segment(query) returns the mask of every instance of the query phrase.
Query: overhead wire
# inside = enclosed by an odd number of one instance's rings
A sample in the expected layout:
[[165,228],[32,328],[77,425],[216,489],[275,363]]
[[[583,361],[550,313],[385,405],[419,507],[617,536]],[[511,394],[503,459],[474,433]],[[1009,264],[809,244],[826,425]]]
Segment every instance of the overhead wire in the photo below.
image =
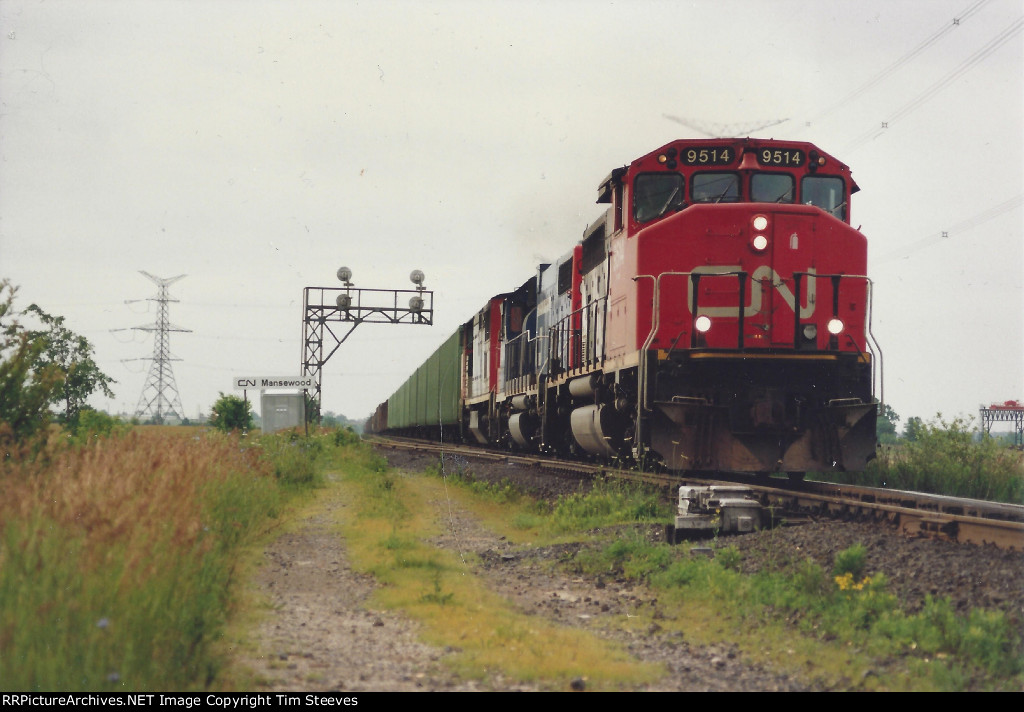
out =
[[954,225],[950,229],[930,234],[883,255],[877,259],[872,261],[875,267],[895,260],[907,258],[914,253],[967,232],[1004,214],[1021,206],[1024,202],[1024,193],[992,207]]
[[847,146],[846,151],[849,152],[882,135],[892,124],[908,115],[928,101],[944,88],[980,63],[1017,34],[1024,28],[1024,16],[1018,18],[977,51],[900,108],[879,126],[865,132]]
[[942,27],[905,54],[877,73],[851,92],[812,118],[809,123],[817,121],[849,103],[879,83],[947,34],[957,28],[965,21],[987,4],[991,0],[977,0]]

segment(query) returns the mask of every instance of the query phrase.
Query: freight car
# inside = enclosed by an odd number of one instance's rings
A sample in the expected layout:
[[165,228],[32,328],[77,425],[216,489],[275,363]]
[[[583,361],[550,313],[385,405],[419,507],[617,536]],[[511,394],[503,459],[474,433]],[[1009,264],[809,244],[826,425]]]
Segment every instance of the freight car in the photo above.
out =
[[433,438],[467,440],[514,449],[606,458],[685,471],[785,472],[797,478],[807,471],[860,470],[874,454],[876,412],[874,358],[879,352],[870,331],[871,283],[866,274],[867,239],[850,224],[852,194],[859,190],[846,165],[808,142],[745,139],[676,140],[610,173],[598,187],[597,202],[608,207],[570,250],[512,291],[496,295],[454,333],[371,418],[371,428]]

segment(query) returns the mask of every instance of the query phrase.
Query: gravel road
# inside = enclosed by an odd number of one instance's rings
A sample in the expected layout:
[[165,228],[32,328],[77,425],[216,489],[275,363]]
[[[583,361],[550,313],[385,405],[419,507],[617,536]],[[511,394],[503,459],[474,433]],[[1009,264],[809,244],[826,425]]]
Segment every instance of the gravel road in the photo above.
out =
[[[252,651],[234,662],[252,671],[258,691],[416,691],[531,690],[499,676],[480,681],[462,681],[448,673],[443,659],[454,652],[418,643],[416,624],[397,613],[374,610],[366,604],[375,582],[348,567],[343,541],[328,526],[334,512],[344,517],[345,502],[324,500],[324,509],[294,533],[283,535],[267,549],[256,583],[274,607],[255,635]],[[605,633],[605,617],[626,616],[646,606],[660,616],[654,593],[627,581],[605,581],[556,573],[549,560],[566,555],[566,546],[513,551],[507,543],[479,525],[467,512],[455,510],[447,533],[434,544],[477,555],[479,562],[469,567],[521,610],[567,625],[587,628],[619,640],[636,659],[666,664],[669,674],[646,691],[790,691],[823,689],[811,681],[777,674],[749,662],[734,645],[697,646],[655,624],[640,633]],[[743,555],[742,569],[750,572],[769,562],[777,567],[811,558],[828,569],[836,553],[858,543],[867,546],[867,571],[886,573],[892,590],[912,609],[922,604],[925,595],[948,596],[959,611],[979,606],[1003,609],[1021,627],[1024,620],[1024,554],[903,537],[878,524],[813,522],[730,539]],[[525,470],[526,488],[544,497],[577,489],[577,481]],[[383,453],[394,467],[416,470],[434,462],[434,458],[387,449]],[[473,476],[498,482],[513,475],[507,465],[472,464]],[[585,681],[565,680],[563,690],[586,685]]]

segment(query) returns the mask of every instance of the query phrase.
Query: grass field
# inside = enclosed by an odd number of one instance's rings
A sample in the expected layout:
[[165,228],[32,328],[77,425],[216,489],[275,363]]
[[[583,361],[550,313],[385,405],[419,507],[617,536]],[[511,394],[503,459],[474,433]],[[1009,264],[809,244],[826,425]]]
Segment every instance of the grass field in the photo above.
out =
[[0,472],[0,688],[7,690],[178,690],[203,688],[216,678],[220,666],[211,646],[230,611],[237,550],[271,522],[290,498],[316,483],[315,446],[282,438],[249,440],[190,428],[138,428],[57,450],[33,463],[6,464]]

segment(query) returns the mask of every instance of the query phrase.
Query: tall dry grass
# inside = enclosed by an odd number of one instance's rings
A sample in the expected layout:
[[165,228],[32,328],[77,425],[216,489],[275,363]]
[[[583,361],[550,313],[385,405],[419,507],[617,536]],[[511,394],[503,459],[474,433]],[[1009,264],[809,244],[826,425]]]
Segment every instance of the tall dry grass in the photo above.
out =
[[186,438],[160,431],[135,429],[127,433],[56,452],[34,464],[6,464],[0,472],[0,688],[8,690],[138,690],[199,688],[213,679],[218,667],[209,650],[229,606],[228,587],[234,572],[233,548],[277,511],[282,493],[272,463],[259,448],[244,448],[236,438],[211,434]]

